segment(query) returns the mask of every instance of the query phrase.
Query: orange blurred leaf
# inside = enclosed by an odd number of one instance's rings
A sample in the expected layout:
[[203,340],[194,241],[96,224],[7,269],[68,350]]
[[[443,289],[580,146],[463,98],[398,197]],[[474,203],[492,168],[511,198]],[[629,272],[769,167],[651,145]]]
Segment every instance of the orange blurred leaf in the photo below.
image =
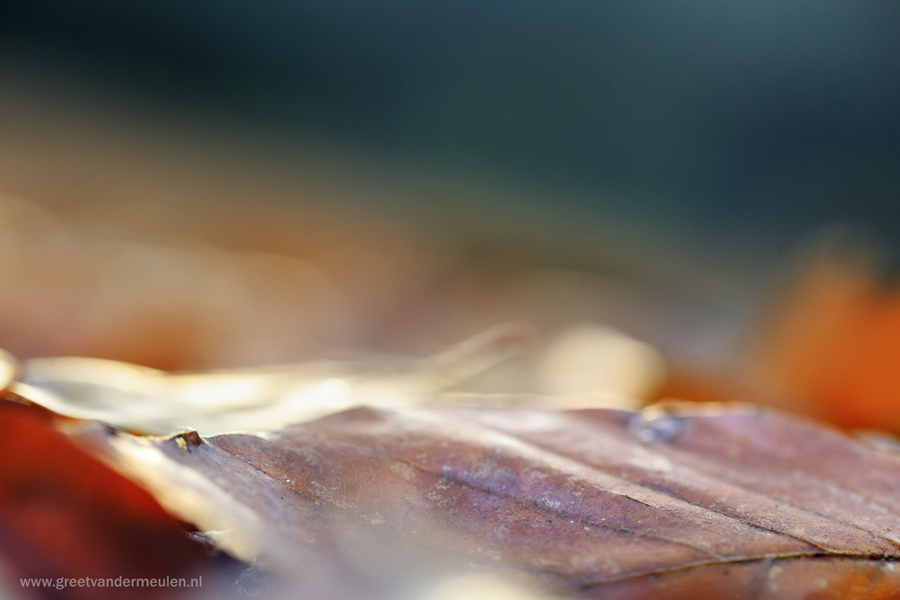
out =
[[[0,552],[16,577],[57,579],[104,578],[190,578],[198,575],[206,557],[203,547],[191,539],[182,524],[165,512],[148,492],[102,463],[54,427],[48,412],[18,403],[8,392],[0,402]],[[46,587],[20,590],[57,598],[120,598],[123,590],[112,587],[66,587],[59,589]],[[166,594],[163,589],[143,587],[130,590],[131,598],[159,597]]]
[[770,380],[781,394],[795,399],[800,409],[845,427],[881,429],[900,433],[900,291],[879,283],[871,267],[849,257],[825,253],[810,264],[787,291],[786,298],[769,319],[759,350],[762,376]]

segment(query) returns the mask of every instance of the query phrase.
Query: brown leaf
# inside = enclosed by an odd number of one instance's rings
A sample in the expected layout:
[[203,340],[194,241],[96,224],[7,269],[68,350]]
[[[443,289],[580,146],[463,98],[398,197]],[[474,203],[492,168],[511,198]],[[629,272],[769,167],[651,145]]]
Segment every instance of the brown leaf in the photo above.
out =
[[[147,452],[162,453],[173,461],[167,469],[181,473],[180,488],[208,500],[202,507],[170,497],[167,505],[203,528],[231,527],[240,543],[283,570],[298,569],[308,577],[324,577],[306,561],[342,562],[383,582],[423,572],[472,568],[494,570],[536,581],[548,591],[594,598],[884,598],[900,595],[900,457],[815,423],[739,405],[678,405],[665,410],[655,407],[641,413],[602,409],[566,412],[474,408],[354,409],[264,435],[178,436],[153,443],[123,436],[112,441],[120,462],[147,476]],[[201,476],[188,486],[185,472]]]

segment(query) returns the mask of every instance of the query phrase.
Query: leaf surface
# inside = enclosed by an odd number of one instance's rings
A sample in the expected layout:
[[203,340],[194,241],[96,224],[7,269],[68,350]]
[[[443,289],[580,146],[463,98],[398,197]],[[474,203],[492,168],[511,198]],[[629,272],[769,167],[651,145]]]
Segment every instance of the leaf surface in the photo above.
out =
[[[885,598],[900,595],[900,456],[812,422],[741,406],[676,405],[665,411],[656,406],[641,413],[599,409],[566,412],[465,408],[353,409],[263,435],[237,434],[172,438],[152,444],[123,438],[116,442],[121,457],[136,443],[162,453],[180,468],[198,474],[253,515],[253,521],[224,517],[259,558],[268,556],[289,570],[292,557],[335,555],[372,551],[353,565],[374,561],[391,577],[407,577],[430,559],[448,569],[489,569],[533,580],[549,592],[601,598],[651,597],[676,598]],[[205,517],[227,512],[210,500]]]

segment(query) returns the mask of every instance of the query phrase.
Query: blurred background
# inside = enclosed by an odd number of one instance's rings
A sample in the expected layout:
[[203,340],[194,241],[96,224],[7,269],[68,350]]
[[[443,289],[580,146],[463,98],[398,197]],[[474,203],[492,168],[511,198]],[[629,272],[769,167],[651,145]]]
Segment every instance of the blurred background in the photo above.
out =
[[[900,431],[900,104],[900,3],[889,0],[747,1],[427,0],[215,0],[16,0],[0,3],[0,347],[20,359],[71,355],[115,359],[171,371],[234,368],[329,359],[387,366],[390,373],[419,373],[485,363],[525,336],[519,357],[455,387],[453,400],[566,407],[603,404],[629,408],[660,400],[743,400],[798,411],[845,427]],[[0,595],[19,596],[13,573],[79,574],[92,559],[115,574],[187,568],[171,537],[184,538],[179,525],[159,523],[159,546],[119,533],[149,526],[146,492],[104,470],[89,478],[84,456],[47,425],[16,426],[20,405],[3,401],[2,541]],[[527,323],[531,334],[484,337],[428,362],[402,361],[435,354],[501,323]],[[0,354],[0,379],[14,371]],[[884,447],[899,448],[896,438],[879,438]]]
[[[320,2],[32,0],[0,7],[0,232],[0,345],[20,357],[72,354],[107,357],[173,370],[242,366],[356,354],[426,355],[503,321],[527,321],[558,351],[599,343],[601,323],[656,348],[669,366],[666,384],[626,389],[652,397],[769,399],[852,425],[899,427],[884,411],[897,410],[900,317],[889,281],[900,252],[900,6],[890,1],[753,2],[420,1]],[[522,366],[472,389],[553,393],[567,391],[530,367],[569,361],[535,352]],[[879,398],[875,409],[853,410],[861,396]]]

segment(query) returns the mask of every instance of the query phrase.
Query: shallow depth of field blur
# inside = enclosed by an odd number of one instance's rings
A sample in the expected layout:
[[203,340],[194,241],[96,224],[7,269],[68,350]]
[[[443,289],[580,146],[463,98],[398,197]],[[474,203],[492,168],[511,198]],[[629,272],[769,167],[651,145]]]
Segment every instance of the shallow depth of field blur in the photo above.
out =
[[[470,383],[468,390],[568,394],[615,389],[644,399],[749,400],[791,408],[848,426],[900,430],[900,292],[891,283],[900,250],[900,5],[890,2],[497,2],[249,2],[45,1],[4,3],[0,20],[0,346],[20,358],[75,355],[118,359],[168,370],[225,368],[326,359],[429,355],[501,322],[529,322],[536,340],[519,360]],[[665,370],[648,367],[643,351],[632,354],[620,333],[657,350]],[[640,364],[634,381],[626,379],[631,357]]]

